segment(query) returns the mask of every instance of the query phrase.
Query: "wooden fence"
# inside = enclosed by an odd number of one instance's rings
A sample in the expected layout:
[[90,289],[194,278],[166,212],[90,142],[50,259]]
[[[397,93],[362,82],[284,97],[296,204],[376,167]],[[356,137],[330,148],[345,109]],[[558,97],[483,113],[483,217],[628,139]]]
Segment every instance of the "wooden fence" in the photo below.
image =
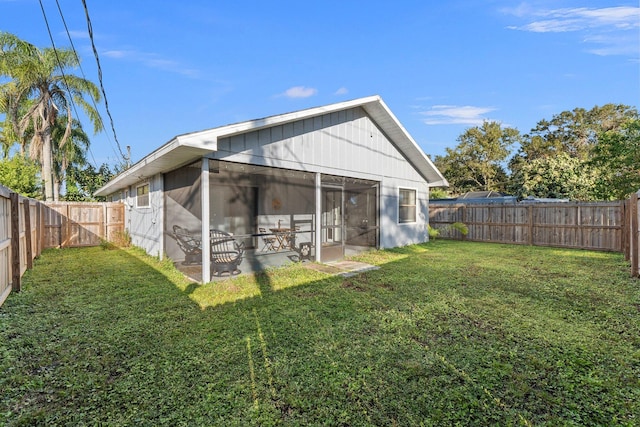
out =
[[43,208],[44,222],[43,244],[44,248],[57,247],[79,247],[99,245],[103,240],[113,241],[120,237],[124,230],[124,205],[120,203],[95,203],[61,202],[47,202]]
[[[430,226],[439,229],[442,237],[461,240],[574,248],[594,250],[624,252],[632,265],[632,276],[638,276],[638,194],[625,201],[606,202],[525,204],[507,205],[470,204],[443,204],[431,203],[429,207]],[[465,224],[469,233],[465,236],[449,225],[457,222]]]
[[104,240],[114,240],[124,234],[124,205],[117,203],[78,203],[68,202],[45,203],[20,196],[5,187],[0,186],[0,306],[12,291],[19,293],[21,278],[25,271],[33,267],[33,259],[40,255],[43,249],[54,247],[77,247],[98,245]]
[[632,195],[629,199],[624,202],[625,210],[625,232],[623,238],[623,250],[625,257],[631,264],[631,275],[634,277],[638,277],[640,268],[640,248],[639,244],[640,230],[639,226],[640,210],[639,192]]

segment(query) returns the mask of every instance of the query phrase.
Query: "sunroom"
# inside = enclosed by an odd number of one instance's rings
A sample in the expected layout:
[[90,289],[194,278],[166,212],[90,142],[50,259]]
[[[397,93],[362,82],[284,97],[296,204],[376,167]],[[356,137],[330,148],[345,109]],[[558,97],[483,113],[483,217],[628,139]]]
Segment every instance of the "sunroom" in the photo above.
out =
[[168,256],[186,274],[201,282],[300,261],[331,262],[369,249],[399,246],[427,241],[428,187],[446,185],[444,178],[401,125],[379,97],[375,96],[221,127],[176,137],[106,184],[97,194],[127,203],[126,224],[133,243],[158,256]]

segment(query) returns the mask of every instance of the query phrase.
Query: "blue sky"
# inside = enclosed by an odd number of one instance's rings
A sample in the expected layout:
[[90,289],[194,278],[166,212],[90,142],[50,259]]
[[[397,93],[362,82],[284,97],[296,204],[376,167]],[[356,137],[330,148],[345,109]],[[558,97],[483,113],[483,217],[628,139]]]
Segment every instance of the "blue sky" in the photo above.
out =
[[[512,1],[501,0],[337,1],[209,1],[86,0],[101,65],[104,85],[118,140],[123,150],[129,145],[135,162],[177,135],[233,123],[376,94],[380,96],[427,154],[440,155],[457,144],[456,139],[467,128],[491,119],[526,133],[540,120],[572,108],[617,103],[638,107],[640,96],[640,8],[637,1],[615,0],[581,1],[568,0]],[[52,46],[39,0],[0,0],[0,30],[13,33],[40,47]],[[85,77],[98,83],[98,73],[90,42],[82,0],[59,0],[60,8],[81,60]],[[120,155],[102,103],[101,110],[108,130],[92,138],[90,159],[94,164],[113,163]],[[41,0],[57,47],[71,46],[55,0]]]

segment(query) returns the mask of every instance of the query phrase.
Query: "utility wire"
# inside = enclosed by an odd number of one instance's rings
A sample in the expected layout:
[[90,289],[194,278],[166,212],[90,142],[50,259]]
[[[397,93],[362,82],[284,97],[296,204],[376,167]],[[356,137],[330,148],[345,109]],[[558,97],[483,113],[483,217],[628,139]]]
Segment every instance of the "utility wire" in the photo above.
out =
[[98,72],[98,77],[100,85],[101,90],[104,98],[105,106],[108,117],[109,116],[111,127],[118,150],[122,158],[128,161],[122,150],[119,142],[117,136],[114,124],[113,118],[109,109],[107,97],[103,82],[102,73],[99,57],[95,44],[93,34],[92,26],[90,17],[86,2],[86,0],[82,0],[83,5],[85,12],[87,23],[88,32],[94,54],[96,60]]
[[[43,16],[47,29],[48,34],[51,42],[58,67],[60,70],[64,84],[66,85],[68,90],[67,78],[64,72],[64,68],[61,63],[58,53],[51,31],[47,16],[43,5],[42,0],[39,0],[39,2]],[[79,115],[77,109],[72,96],[70,96],[69,100],[77,118]],[[93,160],[94,164],[97,169],[97,163],[89,145],[88,145],[88,150]],[[77,53],[73,47],[73,51],[79,64],[80,62]],[[95,101],[91,95],[93,101],[95,107]],[[70,39],[69,33],[67,29],[67,33]],[[64,16],[62,18],[64,23]],[[62,17],[62,12],[60,10],[61,15]],[[65,23],[65,29],[67,28]]]
[[[48,34],[51,42],[56,60],[62,76],[63,82],[68,90],[67,79],[62,65],[58,55],[58,51],[55,44],[51,31],[42,0],[39,0],[39,2],[43,16],[47,29]],[[75,104],[71,96],[69,100],[77,117],[78,115]]]
[[[56,0],[57,7],[63,24],[73,52],[75,56],[82,76],[84,80],[87,80],[86,76],[82,67],[80,59],[72,39],[63,13],[60,5],[59,0]],[[102,128],[104,128],[104,122],[99,112],[96,100],[90,92],[89,94],[94,108],[98,114],[98,119]],[[96,168],[98,167],[97,162],[89,144],[88,150],[93,160],[94,164]],[[111,144],[111,141],[108,133],[106,133],[107,138]]]
[[[52,34],[46,13],[42,1],[42,0],[39,1],[43,16],[56,59],[58,66],[62,75],[63,81],[66,85],[67,78],[64,72],[64,69],[61,63],[55,43]],[[58,1],[56,0],[60,14],[70,41],[72,45],[72,49],[82,73],[84,79],[86,80],[86,77],[80,65],[80,60],[73,44],[61,10]],[[76,105],[73,100],[73,97],[70,97],[69,100],[77,118],[79,116]],[[87,148],[95,166],[97,169],[97,162],[89,144]],[[90,94],[94,107],[97,110],[96,102],[92,95]],[[102,123],[102,118],[98,116],[101,123]]]

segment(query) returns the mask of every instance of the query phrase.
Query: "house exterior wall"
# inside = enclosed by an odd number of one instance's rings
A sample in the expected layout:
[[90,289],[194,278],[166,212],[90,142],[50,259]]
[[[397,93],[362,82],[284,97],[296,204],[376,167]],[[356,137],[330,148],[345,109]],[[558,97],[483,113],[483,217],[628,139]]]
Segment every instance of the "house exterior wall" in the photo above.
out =
[[[110,196],[112,201],[123,201],[125,204],[125,219],[126,229],[129,233],[133,245],[143,248],[148,253],[155,256],[162,257],[164,252],[163,245],[163,231],[164,217],[163,182],[162,175],[158,174],[148,179],[142,181]],[[138,187],[149,183],[149,206],[143,207],[138,206],[136,193]]]
[[[218,137],[217,150],[207,155],[210,159],[331,175],[355,178],[379,182],[379,247],[388,248],[428,241],[428,184],[385,134],[360,106],[349,109],[320,115],[227,137]],[[152,255],[161,256],[168,250],[172,249],[170,240],[165,240],[164,233],[169,233],[173,224],[168,222],[165,226],[167,210],[176,210],[164,196],[164,175],[159,174],[128,187],[126,199],[127,206],[125,219],[133,244],[143,248]],[[416,190],[417,200],[416,222],[400,224],[398,220],[399,188]],[[136,187],[149,182],[149,207],[138,207],[136,201]],[[120,200],[125,196],[123,191],[112,195],[113,200]]]
[[[219,160],[260,165],[372,180],[380,182],[380,246],[384,248],[400,246],[428,241],[428,185],[424,179],[361,108],[350,109],[224,138],[218,139],[218,150],[210,156]],[[398,188],[416,189],[418,210],[415,223],[398,224]]]
[[[385,178],[381,184],[380,197],[380,248],[390,248],[425,242],[429,239],[427,227],[428,223],[428,189],[424,183],[419,184],[411,181],[390,178]],[[416,222],[410,223],[399,223],[399,215],[398,194],[400,188],[416,190],[417,200]]]

